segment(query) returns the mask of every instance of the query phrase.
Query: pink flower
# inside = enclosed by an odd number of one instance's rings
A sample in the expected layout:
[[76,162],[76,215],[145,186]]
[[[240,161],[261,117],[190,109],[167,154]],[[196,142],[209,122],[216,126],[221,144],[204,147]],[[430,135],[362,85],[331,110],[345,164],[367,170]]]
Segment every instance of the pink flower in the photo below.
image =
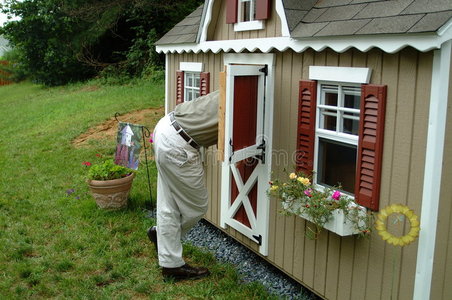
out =
[[308,189],[304,191],[304,194],[308,196],[308,197],[312,197],[312,189]]
[[91,166],[91,163],[86,161],[82,163],[82,165],[89,166]]
[[155,142],[153,140],[154,137],[152,132],[150,135],[150,137],[149,142],[151,143]]
[[336,190],[332,195],[332,198],[335,200],[339,200],[341,196],[341,193],[340,192]]

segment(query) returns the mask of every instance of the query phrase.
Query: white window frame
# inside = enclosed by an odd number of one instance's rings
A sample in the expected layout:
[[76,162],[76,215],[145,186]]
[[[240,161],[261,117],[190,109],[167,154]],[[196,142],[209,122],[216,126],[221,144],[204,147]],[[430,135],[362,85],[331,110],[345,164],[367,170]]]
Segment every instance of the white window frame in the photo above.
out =
[[[342,132],[342,118],[339,119],[340,111],[358,113],[360,110],[343,108],[344,100],[342,89],[344,86],[359,87],[363,84],[369,83],[371,72],[369,68],[328,67],[320,66],[310,66],[309,71],[309,79],[318,81],[317,86],[316,113],[314,156],[314,166],[313,183],[320,189],[324,188],[323,184],[317,183],[317,176],[319,153],[319,144],[321,138],[355,146],[358,148],[359,136]],[[333,108],[339,112],[336,121],[336,131],[328,130],[320,128],[321,122],[321,108]],[[323,95],[322,86],[325,85],[338,86],[338,101],[337,106],[329,106],[322,104]],[[347,193],[353,199],[355,195]]]
[[184,102],[188,101],[187,99],[188,94],[188,90],[190,90],[190,92],[197,91],[200,93],[200,86],[196,87],[197,86],[189,86],[187,85],[188,81],[188,76],[193,76],[197,75],[200,76],[200,74],[203,70],[203,63],[193,62],[181,62],[179,68],[179,70],[184,72],[184,85],[183,89],[184,93]]
[[[256,0],[237,0],[238,2],[237,17],[237,23],[234,24],[234,31],[238,32],[240,31],[259,30],[264,29],[264,22],[261,20],[255,20],[254,18],[254,14],[252,13],[251,12],[256,11],[255,7],[256,5]],[[250,11],[250,19],[249,21],[243,21],[243,13],[242,11],[243,3],[250,2],[251,7]]]
[[[184,71],[184,102],[193,100],[200,96],[200,73],[198,72]],[[194,84],[190,86],[188,83],[190,78],[193,83],[197,82],[196,81],[197,78],[198,80],[199,85]],[[192,94],[191,100],[188,100],[189,93],[190,94]]]

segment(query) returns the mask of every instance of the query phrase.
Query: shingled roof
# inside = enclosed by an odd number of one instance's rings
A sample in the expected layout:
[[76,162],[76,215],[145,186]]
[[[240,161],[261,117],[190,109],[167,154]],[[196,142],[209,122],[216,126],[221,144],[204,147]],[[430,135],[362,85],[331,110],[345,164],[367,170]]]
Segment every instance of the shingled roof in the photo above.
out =
[[201,20],[204,5],[202,5],[199,7],[174,27],[159,40],[156,43],[156,45],[163,44],[194,43],[197,41],[197,37]]
[[[382,34],[430,33],[437,31],[452,18],[452,0],[302,0],[282,0],[285,15],[291,38],[297,39],[336,36],[349,36],[353,35],[360,36]],[[159,40],[156,45],[196,43],[200,27],[202,23],[203,5],[201,6],[179,23]]]
[[[296,38],[328,36],[408,33],[435,32],[452,17],[452,0],[331,0],[309,1],[283,0],[286,16],[291,33],[291,37]],[[311,8],[306,7],[308,3],[313,4]],[[303,8],[298,2],[306,3]]]

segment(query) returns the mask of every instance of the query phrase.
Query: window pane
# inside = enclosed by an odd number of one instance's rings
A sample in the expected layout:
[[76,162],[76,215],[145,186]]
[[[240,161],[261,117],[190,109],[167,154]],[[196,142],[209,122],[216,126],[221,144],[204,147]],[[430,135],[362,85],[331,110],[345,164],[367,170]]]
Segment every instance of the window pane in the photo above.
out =
[[337,106],[338,100],[338,95],[337,93],[327,92],[325,94],[324,104],[333,106]]
[[242,11],[243,13],[242,18],[243,22],[246,22],[251,20],[250,17],[251,3],[249,2],[243,2]]
[[336,131],[337,121],[337,115],[336,111],[333,110],[321,109],[321,119],[320,128],[329,130]]
[[318,163],[317,174],[317,183],[329,186],[341,185],[343,190],[350,193],[354,193],[356,165],[356,157],[357,153],[356,146],[346,144],[330,140],[320,139],[319,142]]
[[186,100],[187,101],[191,101],[192,99],[192,95],[191,90],[187,90],[186,97],[187,95]]
[[194,93],[194,99],[198,98],[200,95],[199,90],[195,90]]
[[195,83],[194,87],[198,87],[199,89],[200,85],[200,74],[196,74],[194,75],[195,79]]
[[187,83],[186,85],[190,87],[194,86],[193,85],[193,79],[192,74],[187,74],[187,80],[188,78]]
[[352,108],[359,109],[360,107],[360,96],[358,95],[351,95],[345,94],[344,101],[344,107],[348,108]]
[[343,123],[343,132],[346,133],[356,135],[358,135],[359,126],[359,122],[358,120],[348,119],[344,118]]

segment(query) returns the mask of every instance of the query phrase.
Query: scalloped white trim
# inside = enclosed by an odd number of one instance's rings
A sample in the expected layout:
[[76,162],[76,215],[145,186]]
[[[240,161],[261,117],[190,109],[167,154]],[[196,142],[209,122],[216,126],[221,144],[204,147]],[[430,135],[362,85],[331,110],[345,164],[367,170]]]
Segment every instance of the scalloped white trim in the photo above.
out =
[[373,48],[378,48],[388,53],[394,53],[408,46],[410,46],[422,52],[440,48],[443,43],[452,39],[452,26],[449,26],[443,31],[441,36],[434,34],[403,34],[356,36],[328,37],[303,39],[295,39],[287,37],[264,38],[235,40],[207,41],[188,44],[158,45],[156,49],[158,53],[175,53],[192,52],[197,53],[210,51],[214,53],[223,52],[233,52],[240,53],[244,51],[248,51],[253,52],[258,50],[264,53],[270,52],[273,50],[283,51],[290,49],[296,52],[302,52],[309,48],[319,51],[330,48],[336,52],[341,53],[351,48],[355,48],[363,52],[366,52]]

